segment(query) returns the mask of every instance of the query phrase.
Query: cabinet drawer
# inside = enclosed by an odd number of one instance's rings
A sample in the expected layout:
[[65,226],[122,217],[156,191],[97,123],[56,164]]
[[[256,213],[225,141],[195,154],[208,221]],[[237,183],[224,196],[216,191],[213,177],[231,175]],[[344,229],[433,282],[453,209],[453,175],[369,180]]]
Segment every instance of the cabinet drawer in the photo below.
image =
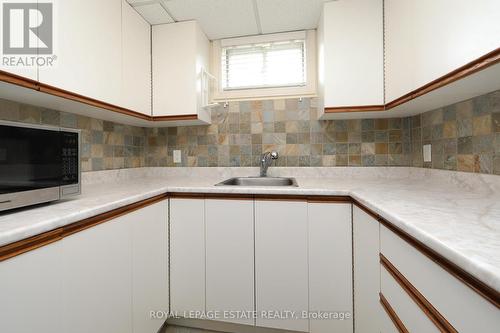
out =
[[386,227],[381,225],[380,232],[381,253],[386,259],[423,297],[454,329],[460,332],[476,332],[480,323],[482,332],[497,332],[500,325],[500,310],[457,278],[449,273],[444,269]]
[[418,305],[402,287],[398,283],[383,265],[381,268],[381,293],[386,299],[409,332],[425,332],[427,333],[440,332],[436,325],[432,322]]

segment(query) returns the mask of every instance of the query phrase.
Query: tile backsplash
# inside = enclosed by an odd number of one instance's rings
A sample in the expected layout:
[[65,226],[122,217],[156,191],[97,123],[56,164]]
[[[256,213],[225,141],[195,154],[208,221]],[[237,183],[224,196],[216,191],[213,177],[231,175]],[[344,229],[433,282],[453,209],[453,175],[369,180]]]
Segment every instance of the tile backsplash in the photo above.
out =
[[[419,167],[464,171],[500,175],[500,90],[492,93],[481,96],[442,108],[424,113],[411,118],[412,146],[412,166]],[[432,144],[432,163],[424,163],[422,157],[422,148],[423,144]]]
[[[352,120],[318,121],[316,117],[315,99],[282,99],[276,100],[230,102],[226,107],[219,106],[212,110],[212,124],[208,126],[193,126],[147,130],[147,142],[146,163],[150,166],[221,166],[259,166],[260,155],[265,151],[276,150],[280,156],[275,165],[280,166],[401,166],[409,166],[411,149],[410,138],[410,122],[408,118]],[[178,164],[173,163],[172,150],[182,150],[182,163]]]
[[49,125],[81,129],[81,145],[82,171],[94,171],[108,169],[114,169],[138,167],[145,166],[145,129],[140,127],[128,126],[78,115],[18,103],[0,99],[0,120],[4,120],[28,123]]
[[[148,166],[259,166],[259,156],[265,151],[276,150],[281,154],[276,166],[410,166],[496,174],[500,174],[500,91],[498,91],[419,115],[404,118],[317,121],[315,99],[289,99],[229,102],[227,106],[220,105],[212,110],[212,124],[208,126],[194,126],[163,128],[145,128],[123,125],[78,115],[31,106],[0,99],[0,119],[82,129],[82,171],[90,171]],[[432,163],[423,163],[422,145],[432,143]],[[172,150],[182,150],[182,163],[173,163]]]

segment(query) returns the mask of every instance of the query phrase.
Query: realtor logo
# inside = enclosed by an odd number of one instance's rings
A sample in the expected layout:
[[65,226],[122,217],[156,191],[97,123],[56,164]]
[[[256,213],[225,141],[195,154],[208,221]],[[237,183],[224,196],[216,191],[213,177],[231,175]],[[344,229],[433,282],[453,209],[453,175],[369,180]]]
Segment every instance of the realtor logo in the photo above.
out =
[[3,6],[3,55],[45,55],[53,53],[53,3],[25,3],[5,2]]

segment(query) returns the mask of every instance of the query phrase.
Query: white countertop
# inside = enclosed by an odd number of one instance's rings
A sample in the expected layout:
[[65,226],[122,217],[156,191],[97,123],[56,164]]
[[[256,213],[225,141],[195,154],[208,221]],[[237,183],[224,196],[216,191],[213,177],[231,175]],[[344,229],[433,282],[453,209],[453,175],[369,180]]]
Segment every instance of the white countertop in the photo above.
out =
[[110,210],[167,192],[232,193],[314,195],[349,195],[396,226],[405,231],[496,290],[500,292],[500,176],[493,176],[410,168],[275,168],[269,171],[271,175],[294,176],[299,183],[299,188],[265,188],[214,186],[214,184],[233,176],[254,175],[258,172],[255,168],[143,168],[134,170],[108,171],[84,174],[83,195],[74,198],[0,215],[0,246],[42,233]]

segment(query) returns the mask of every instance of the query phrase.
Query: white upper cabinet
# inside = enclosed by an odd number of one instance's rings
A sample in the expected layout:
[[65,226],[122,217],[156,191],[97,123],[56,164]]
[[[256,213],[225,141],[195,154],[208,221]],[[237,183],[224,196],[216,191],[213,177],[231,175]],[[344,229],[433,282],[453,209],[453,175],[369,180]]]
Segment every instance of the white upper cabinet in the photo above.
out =
[[54,54],[58,57],[53,67],[39,67],[39,82],[88,97],[116,105],[121,104],[122,58],[122,43],[121,32],[122,0],[64,0],[54,3]]
[[385,45],[386,89],[387,103],[436,79],[500,47],[500,2],[496,0],[464,1],[447,0],[385,0]]
[[151,26],[124,0],[123,0],[122,7],[122,101],[120,106],[151,116]]
[[153,26],[152,32],[153,92],[153,116],[191,116],[196,115],[199,121],[206,123],[210,122],[210,111],[202,106],[202,94],[203,72],[208,71],[210,44],[208,39],[195,21],[186,21],[177,23],[158,25]]
[[383,0],[342,0],[325,3],[318,27],[318,69],[320,102],[325,107],[345,107],[379,105],[384,104],[383,69]]

